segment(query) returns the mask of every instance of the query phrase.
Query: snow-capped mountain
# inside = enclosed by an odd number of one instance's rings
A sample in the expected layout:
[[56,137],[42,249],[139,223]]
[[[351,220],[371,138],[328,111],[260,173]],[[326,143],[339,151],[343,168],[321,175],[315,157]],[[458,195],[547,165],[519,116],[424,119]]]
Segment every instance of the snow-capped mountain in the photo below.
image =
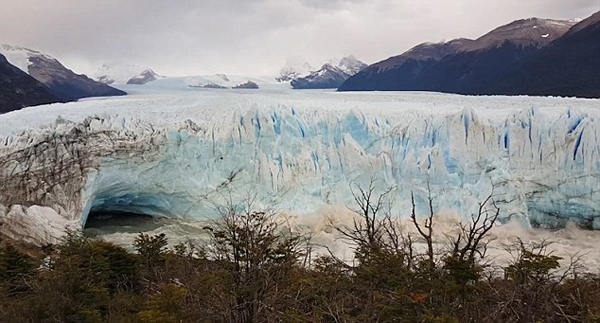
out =
[[336,88],[340,86],[345,80],[351,76],[351,75],[347,73],[341,68],[328,63],[326,63],[319,70],[312,72],[307,76],[291,80],[291,84],[294,89],[321,89]]
[[344,57],[340,60],[337,66],[338,67],[344,72],[349,75],[352,76],[358,73],[368,66],[367,64],[357,59],[352,55]]
[[127,84],[131,84],[142,85],[163,78],[163,77],[159,75],[151,69],[147,69],[143,71],[138,75],[132,78],[127,81]]
[[152,81],[164,78],[155,72],[150,68],[132,64],[111,64],[105,63],[94,73],[94,78],[98,81],[107,84],[145,84]]
[[52,94],[48,88],[18,68],[9,63],[4,56],[0,53],[0,114],[20,109],[24,107],[36,105],[60,102],[61,100]]
[[271,77],[255,77],[239,75],[213,74],[211,75],[206,75],[162,78],[147,84],[142,87],[125,86],[124,89],[156,91],[197,91],[205,89],[211,89],[215,90],[251,88],[258,89],[284,90],[291,88],[288,82],[278,82]]
[[289,59],[281,69],[279,75],[276,79],[279,82],[288,82],[300,77],[306,76],[311,73],[314,69],[308,62],[298,59]]
[[52,94],[61,99],[67,101],[72,101],[87,97],[106,96],[125,95],[125,92],[115,89],[107,85],[93,80],[84,75],[77,74],[64,66],[56,59],[50,56],[37,51],[21,47],[13,46],[4,44],[0,46],[0,54],[3,54],[9,62],[49,88]]
[[311,71],[308,75],[294,78],[290,83],[294,89],[323,89],[338,88],[345,80],[361,71],[363,69],[368,65],[352,56],[348,56],[341,59],[342,60],[333,59],[321,66],[321,68],[317,70]]

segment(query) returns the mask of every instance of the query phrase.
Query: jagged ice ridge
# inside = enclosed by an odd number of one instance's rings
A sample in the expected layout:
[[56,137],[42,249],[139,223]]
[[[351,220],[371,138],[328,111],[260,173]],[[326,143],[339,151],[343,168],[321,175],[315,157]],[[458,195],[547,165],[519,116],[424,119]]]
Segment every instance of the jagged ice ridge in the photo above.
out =
[[65,226],[83,227],[91,209],[123,211],[178,218],[198,218],[215,216],[214,205],[225,193],[241,198],[250,191],[259,194],[261,203],[296,216],[319,214],[326,207],[352,205],[350,183],[363,185],[375,177],[380,191],[393,186],[394,211],[408,216],[411,190],[415,192],[419,208],[424,212],[427,182],[431,184],[437,211],[450,211],[467,218],[484,198],[493,193],[503,220],[516,219],[526,224],[559,227],[570,221],[598,229],[600,225],[600,180],[599,101],[555,98],[499,97],[472,97],[419,93],[371,93],[295,92],[251,93],[204,91],[141,95],[31,108],[1,116],[0,121],[7,126],[0,131],[0,179],[5,183],[0,196],[0,221],[6,223],[2,230],[13,236],[40,243],[57,240]]

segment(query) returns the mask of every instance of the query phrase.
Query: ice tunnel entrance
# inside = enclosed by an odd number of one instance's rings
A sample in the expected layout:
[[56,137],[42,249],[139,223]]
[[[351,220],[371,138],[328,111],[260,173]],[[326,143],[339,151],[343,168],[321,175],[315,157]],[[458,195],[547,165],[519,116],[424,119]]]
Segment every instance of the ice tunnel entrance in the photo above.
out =
[[88,205],[88,211],[84,213],[82,220],[82,226],[85,233],[90,236],[118,233],[132,233],[152,231],[164,225],[166,220],[174,217],[168,200],[162,197],[148,194],[132,192],[112,191],[108,190],[97,194]]

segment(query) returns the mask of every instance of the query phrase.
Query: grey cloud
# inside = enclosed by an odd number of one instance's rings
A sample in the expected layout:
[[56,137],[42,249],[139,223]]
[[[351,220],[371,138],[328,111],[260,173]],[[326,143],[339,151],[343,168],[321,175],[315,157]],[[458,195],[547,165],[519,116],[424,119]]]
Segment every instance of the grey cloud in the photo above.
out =
[[34,48],[56,56],[77,71],[91,72],[103,62],[126,62],[149,66],[166,75],[183,75],[221,72],[258,75],[275,73],[288,57],[302,57],[317,65],[330,58],[352,54],[370,63],[399,53],[421,42],[464,37],[476,37],[504,23],[531,16],[566,19],[576,17],[586,17],[600,9],[600,0],[320,0],[181,0],[175,1],[153,0],[52,0],[6,0],[0,13],[0,41]]

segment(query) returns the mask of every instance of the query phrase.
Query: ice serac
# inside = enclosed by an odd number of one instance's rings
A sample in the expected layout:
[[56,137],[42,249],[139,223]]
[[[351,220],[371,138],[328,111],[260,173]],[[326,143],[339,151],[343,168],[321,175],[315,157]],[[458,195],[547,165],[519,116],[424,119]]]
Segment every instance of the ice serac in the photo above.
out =
[[[518,218],[535,226],[561,227],[569,220],[591,228],[600,228],[600,154],[598,108],[543,108],[557,98],[542,101],[517,109],[508,105],[502,110],[474,108],[451,109],[446,112],[423,109],[379,109],[380,105],[359,100],[352,96],[330,97],[298,107],[300,101],[290,99],[275,103],[247,94],[234,93],[209,110],[188,109],[190,102],[179,101],[184,108],[171,110],[168,115],[181,115],[181,120],[154,121],[129,115],[110,113],[77,121],[57,120],[52,126],[1,136],[0,175],[3,185],[0,197],[0,230],[35,241],[55,239],[58,225],[76,224],[83,227],[91,210],[119,211],[169,217],[198,218],[214,215],[214,202],[224,195],[241,197],[251,192],[258,193],[260,202],[296,216],[319,214],[325,207],[351,205],[350,183],[364,183],[376,177],[379,189],[394,187],[396,212],[406,215],[411,191],[415,192],[419,205],[424,202],[426,183],[430,182],[438,210],[452,210],[467,218],[476,208],[477,203],[493,192],[503,220]],[[369,103],[370,109],[324,108],[324,104],[357,106]],[[451,96],[427,97],[426,106],[437,105]],[[491,99],[473,99],[469,106],[487,105]],[[45,210],[53,225],[31,220],[42,218]],[[410,97],[390,97],[389,102],[410,101]],[[567,105],[585,106],[586,101],[567,101]],[[205,101],[214,104],[210,95]]]

